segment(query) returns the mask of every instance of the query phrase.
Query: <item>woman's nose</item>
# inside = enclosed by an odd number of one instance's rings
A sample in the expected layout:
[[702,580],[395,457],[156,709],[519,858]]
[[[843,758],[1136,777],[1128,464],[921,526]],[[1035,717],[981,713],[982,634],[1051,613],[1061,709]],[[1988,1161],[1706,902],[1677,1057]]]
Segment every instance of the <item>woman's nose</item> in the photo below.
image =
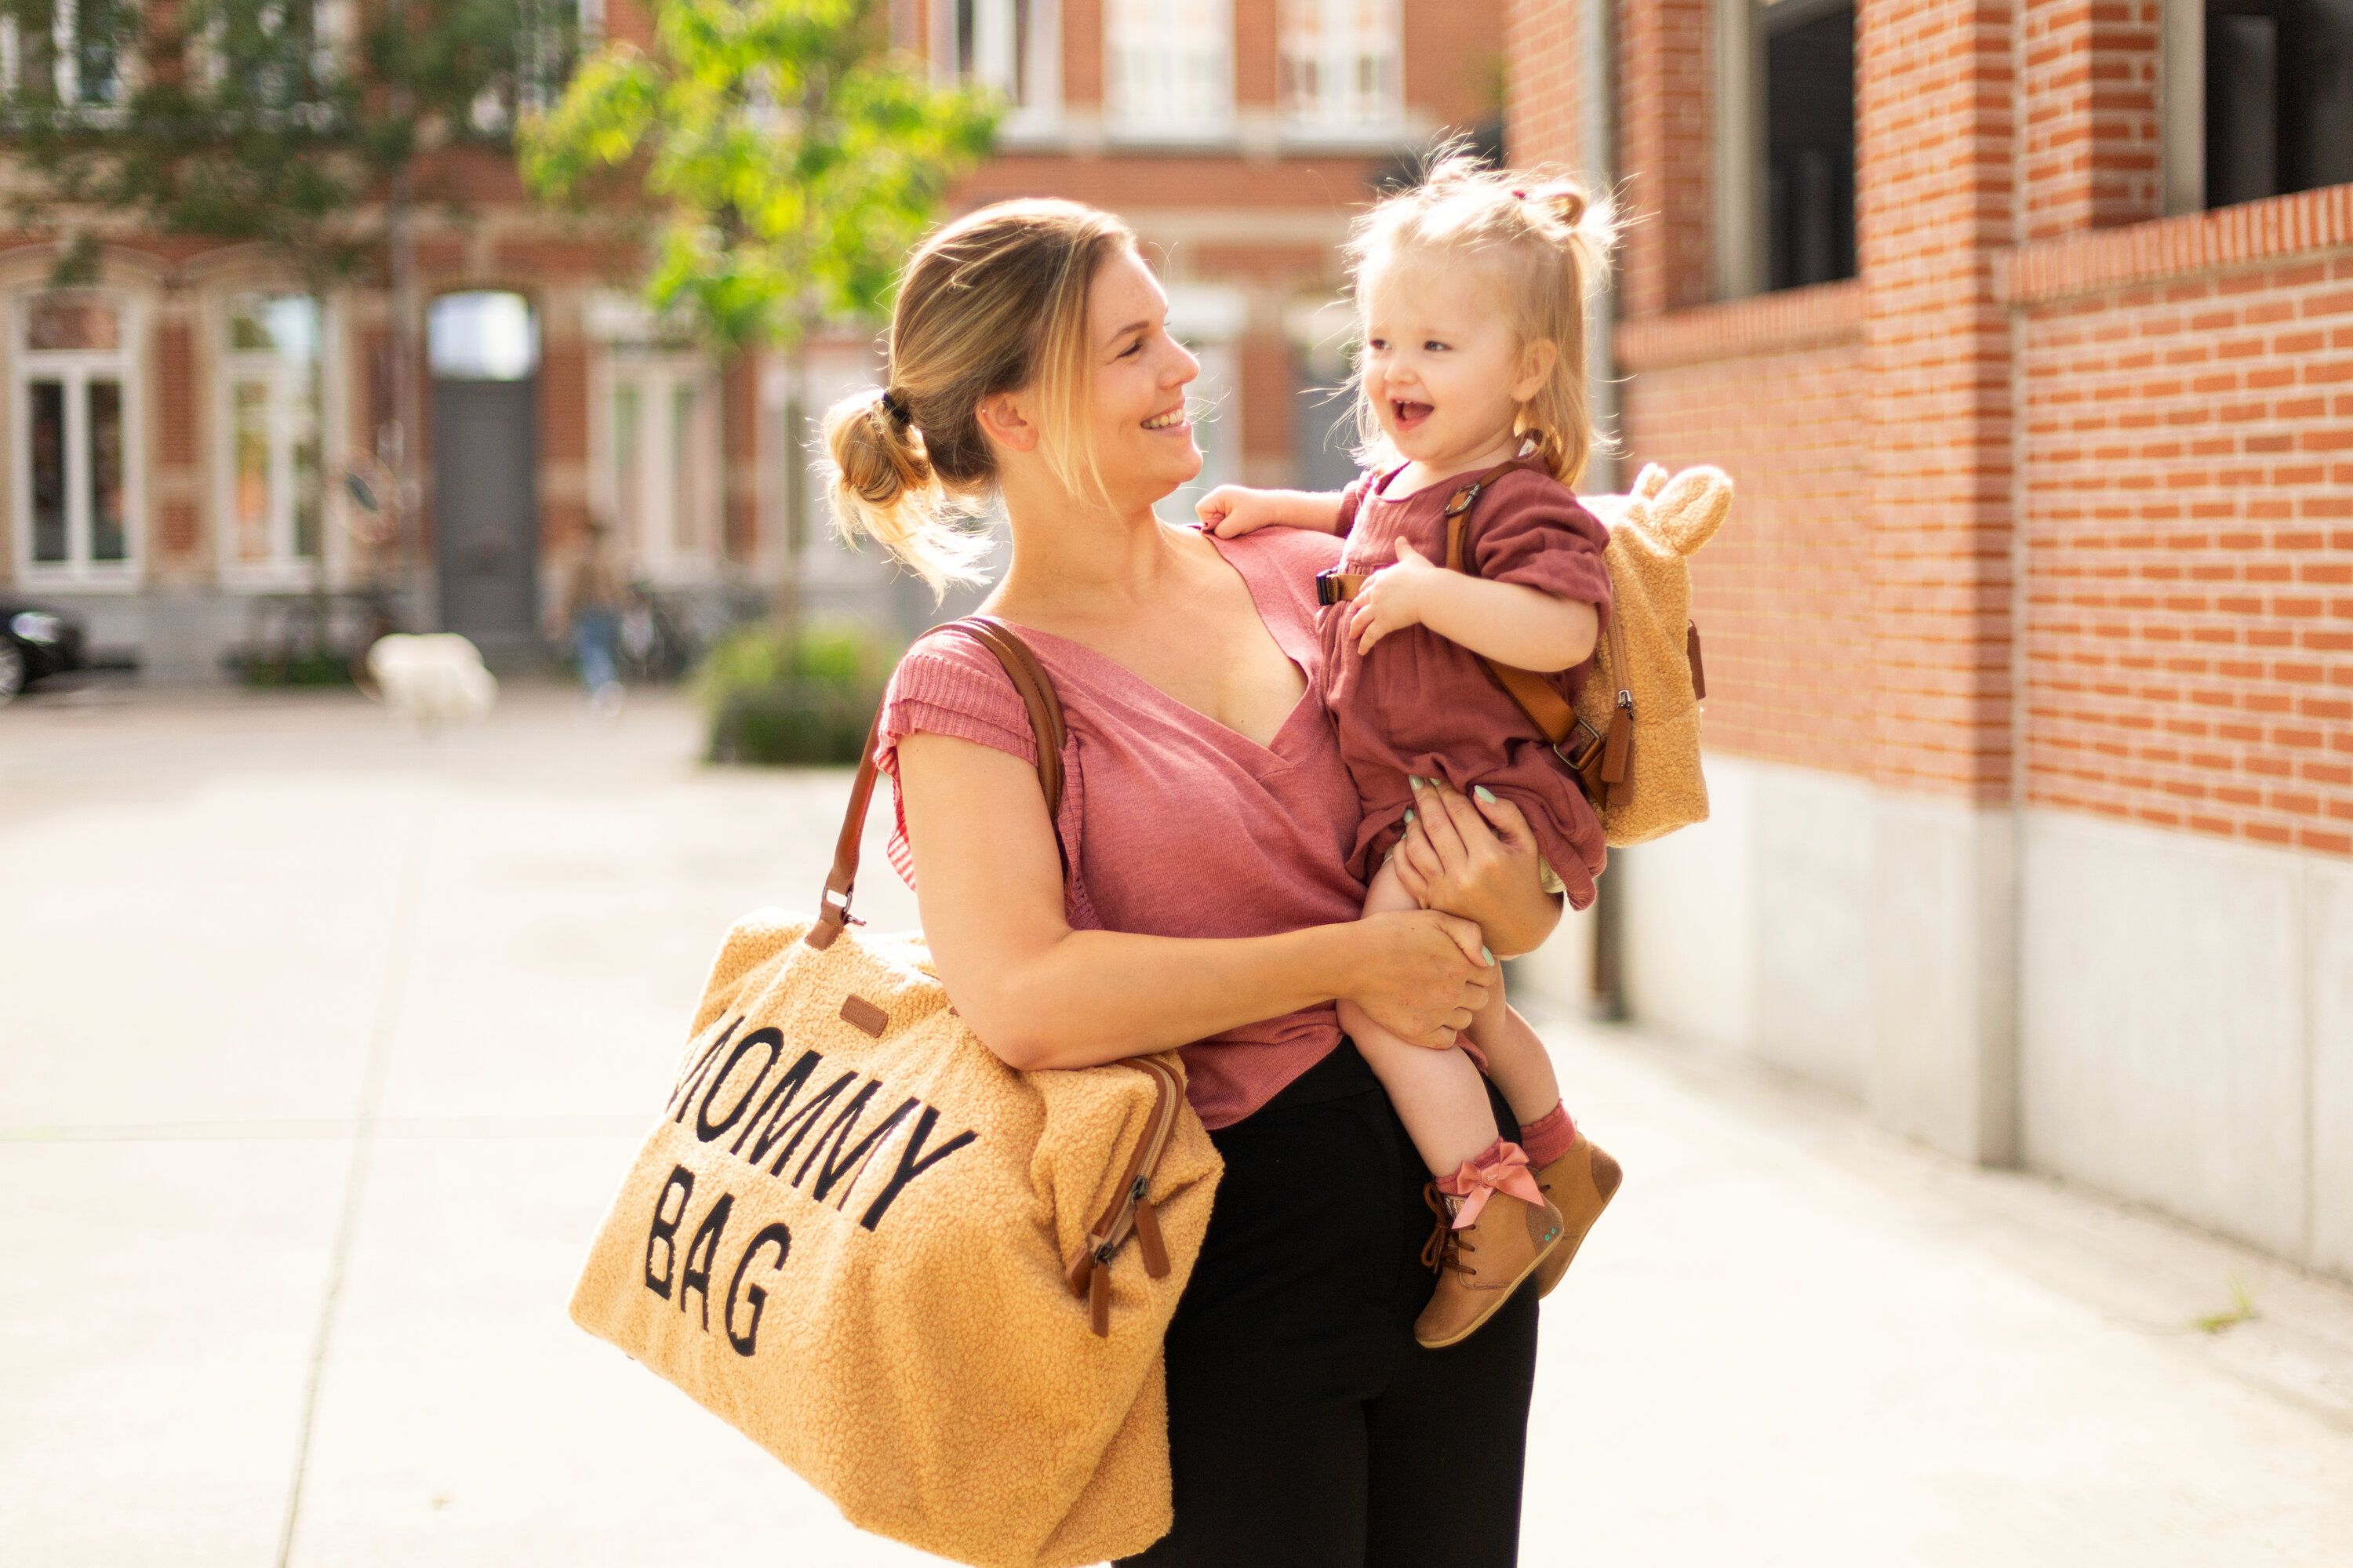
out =
[[1198,376],[1201,368],[1198,357],[1180,343],[1174,343],[1175,353],[1172,357],[1170,372],[1165,379],[1167,386],[1172,389],[1187,385]]

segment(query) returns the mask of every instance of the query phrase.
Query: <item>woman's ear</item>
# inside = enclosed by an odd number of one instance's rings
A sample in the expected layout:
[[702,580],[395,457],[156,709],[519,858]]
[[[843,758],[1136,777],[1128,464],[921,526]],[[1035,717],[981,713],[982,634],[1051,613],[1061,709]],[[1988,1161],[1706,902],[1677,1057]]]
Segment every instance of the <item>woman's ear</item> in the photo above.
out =
[[1028,416],[1018,394],[1008,392],[994,395],[983,400],[976,412],[979,422],[986,436],[994,443],[1012,450],[1029,452],[1038,446],[1040,439],[1040,429]]
[[1520,376],[1511,389],[1513,401],[1523,404],[1531,401],[1549,380],[1559,360],[1559,346],[1550,339],[1536,339],[1528,343],[1523,350]]

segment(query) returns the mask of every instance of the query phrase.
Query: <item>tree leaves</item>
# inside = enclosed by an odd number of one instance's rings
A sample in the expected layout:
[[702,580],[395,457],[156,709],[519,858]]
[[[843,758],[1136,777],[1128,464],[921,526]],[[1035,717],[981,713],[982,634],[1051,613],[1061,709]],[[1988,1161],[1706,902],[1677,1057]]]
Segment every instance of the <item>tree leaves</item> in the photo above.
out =
[[647,293],[656,309],[682,311],[723,353],[760,342],[792,343],[822,318],[871,314],[882,309],[904,255],[930,227],[951,184],[988,152],[998,107],[987,94],[934,86],[918,58],[889,48],[884,5],[876,0],[669,0],[660,12],[654,55],[617,43],[584,64],[552,111],[526,119],[520,140],[525,181],[547,200],[579,208],[633,183],[661,214]]

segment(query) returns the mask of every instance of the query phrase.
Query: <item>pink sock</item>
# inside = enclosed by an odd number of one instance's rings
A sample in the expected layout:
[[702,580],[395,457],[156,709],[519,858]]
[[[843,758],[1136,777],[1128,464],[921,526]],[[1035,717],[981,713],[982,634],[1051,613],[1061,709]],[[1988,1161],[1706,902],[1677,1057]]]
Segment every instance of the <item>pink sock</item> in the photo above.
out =
[[1540,1166],[1548,1164],[1565,1155],[1577,1140],[1577,1130],[1564,1104],[1557,1102],[1548,1113],[1522,1128],[1521,1145],[1532,1163]]
[[[1464,1196],[1476,1182],[1465,1180],[1461,1168],[1454,1172],[1436,1179],[1436,1188],[1442,1194],[1458,1197]],[[1467,1164],[1474,1166],[1486,1165],[1516,1146],[1499,1139]]]

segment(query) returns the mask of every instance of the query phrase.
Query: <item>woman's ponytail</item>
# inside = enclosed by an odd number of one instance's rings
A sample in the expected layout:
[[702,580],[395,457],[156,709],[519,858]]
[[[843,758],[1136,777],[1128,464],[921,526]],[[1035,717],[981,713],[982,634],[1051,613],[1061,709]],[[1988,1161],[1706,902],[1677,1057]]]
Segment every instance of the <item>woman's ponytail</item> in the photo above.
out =
[[824,418],[823,432],[828,457],[828,493],[837,534],[853,547],[864,537],[874,538],[940,595],[949,584],[973,582],[991,541],[969,529],[969,509],[957,503],[942,486],[902,394],[884,389],[853,394],[836,403]]

